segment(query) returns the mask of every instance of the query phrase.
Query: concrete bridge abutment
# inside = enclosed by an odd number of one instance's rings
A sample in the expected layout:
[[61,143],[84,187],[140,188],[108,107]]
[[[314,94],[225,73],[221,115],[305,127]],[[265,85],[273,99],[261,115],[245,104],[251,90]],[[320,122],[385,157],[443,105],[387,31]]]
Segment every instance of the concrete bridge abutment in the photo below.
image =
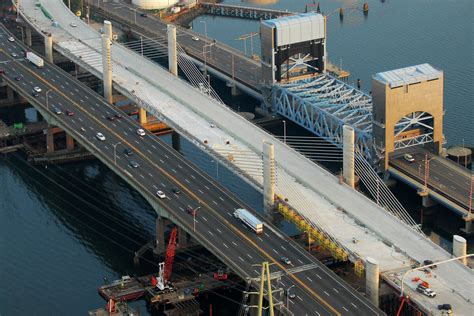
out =
[[32,45],[32,32],[31,28],[27,27],[25,27],[24,30],[24,36],[25,34],[24,41],[25,45],[29,46],[30,48]]
[[169,72],[176,76],[178,75],[177,54],[176,37],[176,26],[172,25],[173,24],[168,24],[167,28],[168,44],[168,60]]
[[[453,235],[453,254],[455,257],[459,257],[464,256],[467,254],[467,243],[466,239],[461,236],[457,235]],[[467,265],[467,258],[464,258],[459,260],[465,265]]]
[[351,188],[355,188],[355,170],[354,153],[355,131],[351,126],[345,125],[343,127],[343,176],[344,180]]
[[374,258],[367,257],[365,262],[366,280],[366,291],[368,298],[371,303],[377,307],[379,307],[379,285],[380,273],[378,263]]
[[[45,54],[46,60],[50,62],[51,63],[53,63],[53,38],[51,34],[47,34],[44,38],[45,50]],[[30,33],[31,35],[31,30]]]

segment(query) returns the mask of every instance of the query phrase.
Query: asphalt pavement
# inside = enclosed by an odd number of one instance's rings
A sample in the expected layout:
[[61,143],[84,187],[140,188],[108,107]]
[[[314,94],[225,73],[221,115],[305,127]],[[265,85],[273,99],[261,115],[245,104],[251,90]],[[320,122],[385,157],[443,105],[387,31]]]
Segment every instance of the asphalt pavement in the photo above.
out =
[[[234,195],[148,131],[143,137],[138,135],[139,124],[111,105],[93,91],[57,67],[46,62],[44,68],[39,69],[23,58],[22,46],[17,42],[8,42],[6,30],[0,30],[0,67],[6,70],[5,79],[16,91],[31,101],[34,106],[45,108],[75,140],[96,150],[99,159],[120,168],[123,177],[142,191],[154,197],[161,207],[178,219],[180,225],[243,278],[260,276],[260,269],[257,265],[264,261],[272,263],[271,272],[279,272],[282,276],[279,283],[273,282],[275,288],[291,289],[296,298],[288,300],[289,310],[296,315],[379,315],[383,314],[345,282],[270,224],[265,223],[264,234],[257,235],[232,216],[233,210],[243,207],[255,212]],[[185,211],[189,207],[200,207],[193,224],[193,217]],[[155,194],[159,189],[167,195],[162,200]],[[288,266],[281,261],[282,256],[289,258],[292,263]],[[34,87],[42,89],[37,96],[32,96]],[[120,115],[124,117],[111,121],[106,118]],[[64,112],[59,116],[52,111],[57,108]],[[127,148],[134,152],[130,157],[124,153]],[[99,132],[105,136],[105,140],[99,140],[97,136]],[[64,115],[68,110],[74,112],[74,116]],[[173,188],[180,188],[180,194],[173,193]],[[132,161],[138,164],[136,168],[132,166]],[[286,298],[284,294],[282,301],[286,304]],[[275,293],[276,300],[281,296]]]

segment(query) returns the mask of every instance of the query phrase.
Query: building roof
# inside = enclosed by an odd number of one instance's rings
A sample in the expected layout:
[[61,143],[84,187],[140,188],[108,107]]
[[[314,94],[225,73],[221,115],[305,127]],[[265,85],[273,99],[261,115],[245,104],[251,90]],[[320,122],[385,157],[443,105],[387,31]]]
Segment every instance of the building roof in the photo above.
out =
[[419,82],[435,79],[437,79],[442,75],[442,71],[438,70],[426,62],[425,64],[417,65],[378,73],[373,76],[374,79],[380,82],[387,84],[392,88]]

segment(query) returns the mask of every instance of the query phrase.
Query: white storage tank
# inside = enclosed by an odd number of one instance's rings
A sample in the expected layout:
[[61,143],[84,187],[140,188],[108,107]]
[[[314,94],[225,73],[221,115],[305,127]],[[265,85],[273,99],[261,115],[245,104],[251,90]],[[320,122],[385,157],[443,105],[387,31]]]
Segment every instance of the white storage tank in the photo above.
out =
[[162,9],[170,7],[174,5],[180,1],[178,0],[132,0],[132,4],[137,6],[143,9]]

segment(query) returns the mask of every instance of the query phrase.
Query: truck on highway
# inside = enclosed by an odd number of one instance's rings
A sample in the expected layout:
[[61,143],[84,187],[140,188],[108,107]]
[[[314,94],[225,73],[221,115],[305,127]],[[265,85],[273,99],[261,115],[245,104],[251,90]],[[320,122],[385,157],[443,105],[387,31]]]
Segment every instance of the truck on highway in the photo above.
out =
[[239,219],[256,233],[259,234],[263,233],[263,223],[247,210],[242,208],[238,209],[236,209],[233,214],[235,218]]
[[42,68],[44,65],[44,60],[40,57],[34,53],[29,51],[27,51],[26,54],[26,59],[39,68]]

